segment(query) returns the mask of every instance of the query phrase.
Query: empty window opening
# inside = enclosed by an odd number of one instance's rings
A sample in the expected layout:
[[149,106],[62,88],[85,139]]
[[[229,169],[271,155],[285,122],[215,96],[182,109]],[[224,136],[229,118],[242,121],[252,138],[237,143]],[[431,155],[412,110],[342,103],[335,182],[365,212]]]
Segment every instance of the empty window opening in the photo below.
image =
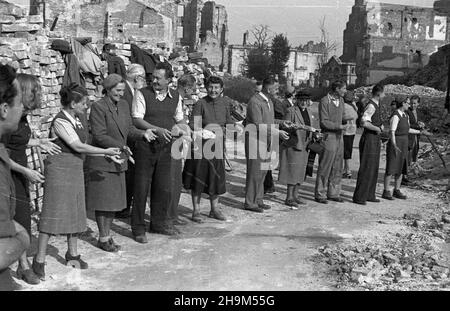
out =
[[393,26],[392,23],[389,22],[387,25],[389,31],[392,31],[393,30]]

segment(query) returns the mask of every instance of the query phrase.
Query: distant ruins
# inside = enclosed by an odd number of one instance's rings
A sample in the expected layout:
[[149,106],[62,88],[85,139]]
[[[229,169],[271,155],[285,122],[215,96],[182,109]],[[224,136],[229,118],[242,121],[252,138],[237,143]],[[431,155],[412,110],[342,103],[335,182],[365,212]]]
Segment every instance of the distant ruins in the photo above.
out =
[[440,47],[450,42],[450,29],[449,25],[450,1],[436,1],[434,8],[429,8],[381,3],[374,1],[356,0],[349,18],[344,34],[343,54],[339,59],[344,63],[356,63],[356,85],[366,85],[373,84],[389,76],[402,76],[424,66],[428,63],[430,55],[437,51]]

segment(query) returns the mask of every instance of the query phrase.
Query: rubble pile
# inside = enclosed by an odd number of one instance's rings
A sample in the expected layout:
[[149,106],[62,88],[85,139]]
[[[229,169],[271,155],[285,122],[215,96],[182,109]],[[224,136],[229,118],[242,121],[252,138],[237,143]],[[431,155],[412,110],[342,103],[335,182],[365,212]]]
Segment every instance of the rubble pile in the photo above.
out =
[[[42,106],[38,109],[34,110],[29,117],[29,121],[34,137],[48,137],[48,132],[52,118],[60,111],[59,94],[66,66],[60,53],[50,49],[50,42],[49,38],[50,32],[42,28],[42,16],[28,16],[25,10],[8,2],[0,1],[0,63],[4,64],[8,64],[17,69],[17,72],[35,75],[39,78],[41,86]],[[31,205],[35,210],[42,205],[43,188],[38,185],[32,185],[30,193]],[[40,169],[42,158],[40,154],[29,149],[27,150],[29,167],[35,169]]]
[[[444,168],[442,161],[434,149],[431,144],[422,144],[420,148],[417,163],[413,164],[409,169],[410,180],[412,182],[410,186],[414,188],[437,193],[445,202],[450,202],[450,171]],[[450,145],[448,139],[444,138],[440,139],[436,139],[432,138],[435,142],[438,151],[442,156],[446,164],[450,166]]]
[[365,240],[356,240],[350,245],[344,245],[324,246],[320,248],[316,259],[323,261],[331,268],[332,272],[336,274],[339,288],[351,288],[358,287],[369,290],[392,290],[423,289],[449,286],[449,263],[434,244],[433,238],[419,232],[414,233],[390,235],[373,239],[369,242]]
[[447,242],[450,242],[450,210],[442,206],[437,206],[434,210],[433,214],[429,217],[425,217],[421,214],[405,214],[404,218],[408,226],[416,228],[421,232],[431,237],[435,237]]
[[[381,109],[382,119],[385,124],[389,124],[389,119],[391,115],[391,110],[390,105],[392,101],[402,96],[406,96],[417,95],[421,97],[421,104],[418,109],[419,119],[426,123],[427,128],[433,132],[437,132],[446,134],[450,133],[450,123],[446,123],[445,116],[445,99],[446,93],[433,88],[419,85],[415,85],[410,87],[403,85],[396,85],[390,84],[385,86],[385,92],[386,96],[383,100]],[[361,87],[355,90],[355,93],[359,96],[365,95],[370,96],[373,86],[369,86],[365,87]]]

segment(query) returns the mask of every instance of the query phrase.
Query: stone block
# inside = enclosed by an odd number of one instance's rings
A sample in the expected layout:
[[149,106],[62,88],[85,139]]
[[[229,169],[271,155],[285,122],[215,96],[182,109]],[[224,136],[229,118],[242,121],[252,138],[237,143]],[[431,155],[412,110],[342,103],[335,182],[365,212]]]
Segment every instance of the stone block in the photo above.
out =
[[6,47],[0,46],[0,56],[5,57],[11,57],[9,58],[13,57],[13,51],[10,49]]
[[11,45],[11,49],[15,51],[26,51],[28,47],[27,44],[23,43],[19,43],[17,44]]
[[16,18],[14,16],[10,15],[8,15],[0,14],[0,24],[11,24],[16,22]]
[[28,23],[34,24],[38,24],[43,23],[43,17],[40,15],[30,15],[27,17]]
[[28,58],[28,53],[25,51],[15,51],[14,54],[15,59],[18,60],[28,59],[29,57]]
[[9,33],[7,32],[12,32],[27,31],[25,32],[36,31],[38,30],[42,27],[36,24],[0,24],[0,32],[4,32]]
[[40,56],[39,60],[40,64],[49,65],[51,64],[51,58],[49,57],[44,57]]
[[30,67],[32,63],[32,61],[28,59],[23,59],[25,60],[20,61],[20,64],[21,68],[30,68]]
[[23,38],[3,37],[0,37],[0,45],[8,45],[10,46],[18,44],[25,43],[27,42],[27,40]]
[[3,15],[11,15],[17,18],[23,18],[25,15],[25,10],[18,6],[8,2],[4,1],[0,1],[0,14]]

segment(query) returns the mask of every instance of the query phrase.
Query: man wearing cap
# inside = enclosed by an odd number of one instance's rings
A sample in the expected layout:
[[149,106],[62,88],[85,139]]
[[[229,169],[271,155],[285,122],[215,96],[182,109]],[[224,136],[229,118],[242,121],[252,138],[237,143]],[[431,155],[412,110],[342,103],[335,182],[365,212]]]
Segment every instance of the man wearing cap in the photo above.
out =
[[147,243],[145,223],[145,211],[149,188],[151,192],[150,197],[151,218],[150,231],[166,235],[175,235],[180,232],[174,227],[171,208],[179,203],[172,200],[179,197],[178,189],[174,189],[174,183],[172,179],[180,176],[179,172],[174,172],[173,160],[171,155],[172,143],[172,130],[176,125],[185,123],[183,110],[182,99],[178,92],[169,88],[174,73],[169,63],[158,63],[154,69],[152,85],[135,92],[131,113],[136,127],[140,129],[154,129],[158,139],[150,144],[141,142],[136,142],[134,199],[131,222],[132,232],[137,242],[142,243]]

